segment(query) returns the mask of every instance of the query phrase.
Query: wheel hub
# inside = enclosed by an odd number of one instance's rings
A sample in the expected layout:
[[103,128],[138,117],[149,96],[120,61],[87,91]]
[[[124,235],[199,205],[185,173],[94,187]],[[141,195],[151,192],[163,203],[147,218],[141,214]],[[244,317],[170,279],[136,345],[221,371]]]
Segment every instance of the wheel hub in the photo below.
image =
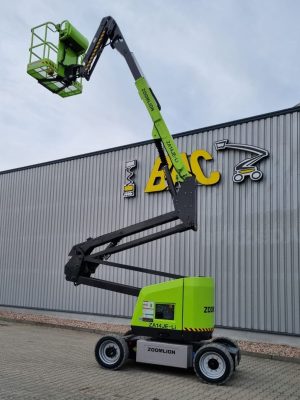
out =
[[217,370],[219,366],[219,362],[215,359],[210,359],[208,362],[208,367],[213,370]]
[[99,356],[102,361],[106,364],[108,365],[112,365],[117,362],[120,356],[121,352],[119,346],[114,341],[110,340],[104,340],[106,341],[102,342],[100,347],[99,348]]
[[211,379],[218,379],[222,377],[225,372],[226,368],[226,366],[224,358],[219,354],[215,352],[207,352],[202,355],[199,361],[199,365],[200,369],[204,376]]
[[113,357],[116,355],[116,349],[113,347],[108,347],[105,351],[105,352],[107,356],[108,357],[112,358]]

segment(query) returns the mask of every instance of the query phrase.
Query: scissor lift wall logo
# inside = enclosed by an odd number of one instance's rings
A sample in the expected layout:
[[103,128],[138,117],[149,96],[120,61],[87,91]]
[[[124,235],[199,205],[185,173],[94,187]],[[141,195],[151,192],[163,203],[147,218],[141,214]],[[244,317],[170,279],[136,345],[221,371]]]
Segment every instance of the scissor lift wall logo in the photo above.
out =
[[222,150],[229,149],[233,149],[237,150],[244,151],[254,154],[254,156],[246,159],[238,163],[234,168],[234,173],[232,177],[234,183],[239,183],[243,182],[246,176],[249,176],[252,181],[259,181],[263,176],[262,171],[254,164],[256,164],[263,159],[269,156],[269,152],[267,150],[254,146],[243,144],[229,143],[229,139],[223,139],[214,143],[217,151]]
[[137,167],[137,160],[133,160],[125,163],[125,176],[126,182],[124,186],[123,187],[123,196],[124,198],[135,197],[136,195],[136,185],[134,181],[134,179],[135,175],[133,170]]

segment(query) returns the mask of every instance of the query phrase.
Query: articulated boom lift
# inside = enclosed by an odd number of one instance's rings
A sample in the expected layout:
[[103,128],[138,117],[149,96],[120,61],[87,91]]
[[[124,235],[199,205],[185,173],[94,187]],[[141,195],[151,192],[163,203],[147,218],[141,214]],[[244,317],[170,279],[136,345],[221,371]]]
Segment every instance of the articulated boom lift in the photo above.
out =
[[[103,368],[119,369],[128,357],[136,359],[135,361],[186,368],[193,367],[199,378],[206,382],[222,384],[229,379],[240,360],[240,352],[235,343],[226,338],[211,338],[214,327],[214,285],[211,277],[187,277],[161,271],[116,263],[108,260],[111,255],[179,232],[197,229],[196,181],[186,168],[175,143],[162,117],[159,103],[147,82],[133,54],[129,49],[117,24],[112,17],[104,17],[89,48],[87,39],[82,35],[67,21],[57,25],[49,22],[33,28],[29,63],[26,71],[51,92],[63,97],[82,93],[81,78],[89,80],[105,47],[109,45],[123,56],[134,78],[139,95],[144,103],[153,122],[153,138],[160,157],[174,206],[173,211],[95,238],[89,238],[84,242],[74,245],[69,254],[70,258],[65,267],[66,279],[76,285],[83,284],[138,297],[131,323],[131,330],[123,336],[110,335],[101,338],[95,348],[96,359]],[[99,265],[104,265],[138,272],[149,273],[173,279],[165,282],[140,288],[96,278],[92,276]],[[174,226],[122,243],[125,238],[174,221],[180,221]],[[174,186],[167,163],[167,155],[177,173],[177,182]],[[59,36],[58,46],[49,41],[49,33],[58,32]],[[56,55],[56,60],[50,59],[52,54]]]

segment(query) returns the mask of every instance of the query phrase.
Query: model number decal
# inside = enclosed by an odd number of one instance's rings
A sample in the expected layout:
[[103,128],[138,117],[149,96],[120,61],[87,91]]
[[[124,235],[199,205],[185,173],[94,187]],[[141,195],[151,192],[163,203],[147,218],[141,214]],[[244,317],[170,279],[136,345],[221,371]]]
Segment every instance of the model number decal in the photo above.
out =
[[174,324],[164,323],[160,323],[150,322],[149,325],[149,327],[155,328],[168,329],[176,329],[176,325]]
[[213,313],[214,311],[214,306],[204,306],[204,313]]

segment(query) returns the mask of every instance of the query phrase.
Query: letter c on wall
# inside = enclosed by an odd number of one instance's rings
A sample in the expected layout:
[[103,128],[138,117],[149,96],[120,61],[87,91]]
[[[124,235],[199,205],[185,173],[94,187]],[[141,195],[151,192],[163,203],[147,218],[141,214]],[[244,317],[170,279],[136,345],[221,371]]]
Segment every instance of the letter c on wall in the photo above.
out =
[[207,161],[211,160],[213,159],[211,155],[207,151],[203,150],[197,150],[192,153],[190,157],[190,161],[191,169],[194,174],[195,175],[198,182],[203,185],[213,185],[219,182],[221,176],[220,172],[216,171],[212,171],[208,177],[204,175],[204,174],[201,168],[200,161],[199,159],[202,158]]

